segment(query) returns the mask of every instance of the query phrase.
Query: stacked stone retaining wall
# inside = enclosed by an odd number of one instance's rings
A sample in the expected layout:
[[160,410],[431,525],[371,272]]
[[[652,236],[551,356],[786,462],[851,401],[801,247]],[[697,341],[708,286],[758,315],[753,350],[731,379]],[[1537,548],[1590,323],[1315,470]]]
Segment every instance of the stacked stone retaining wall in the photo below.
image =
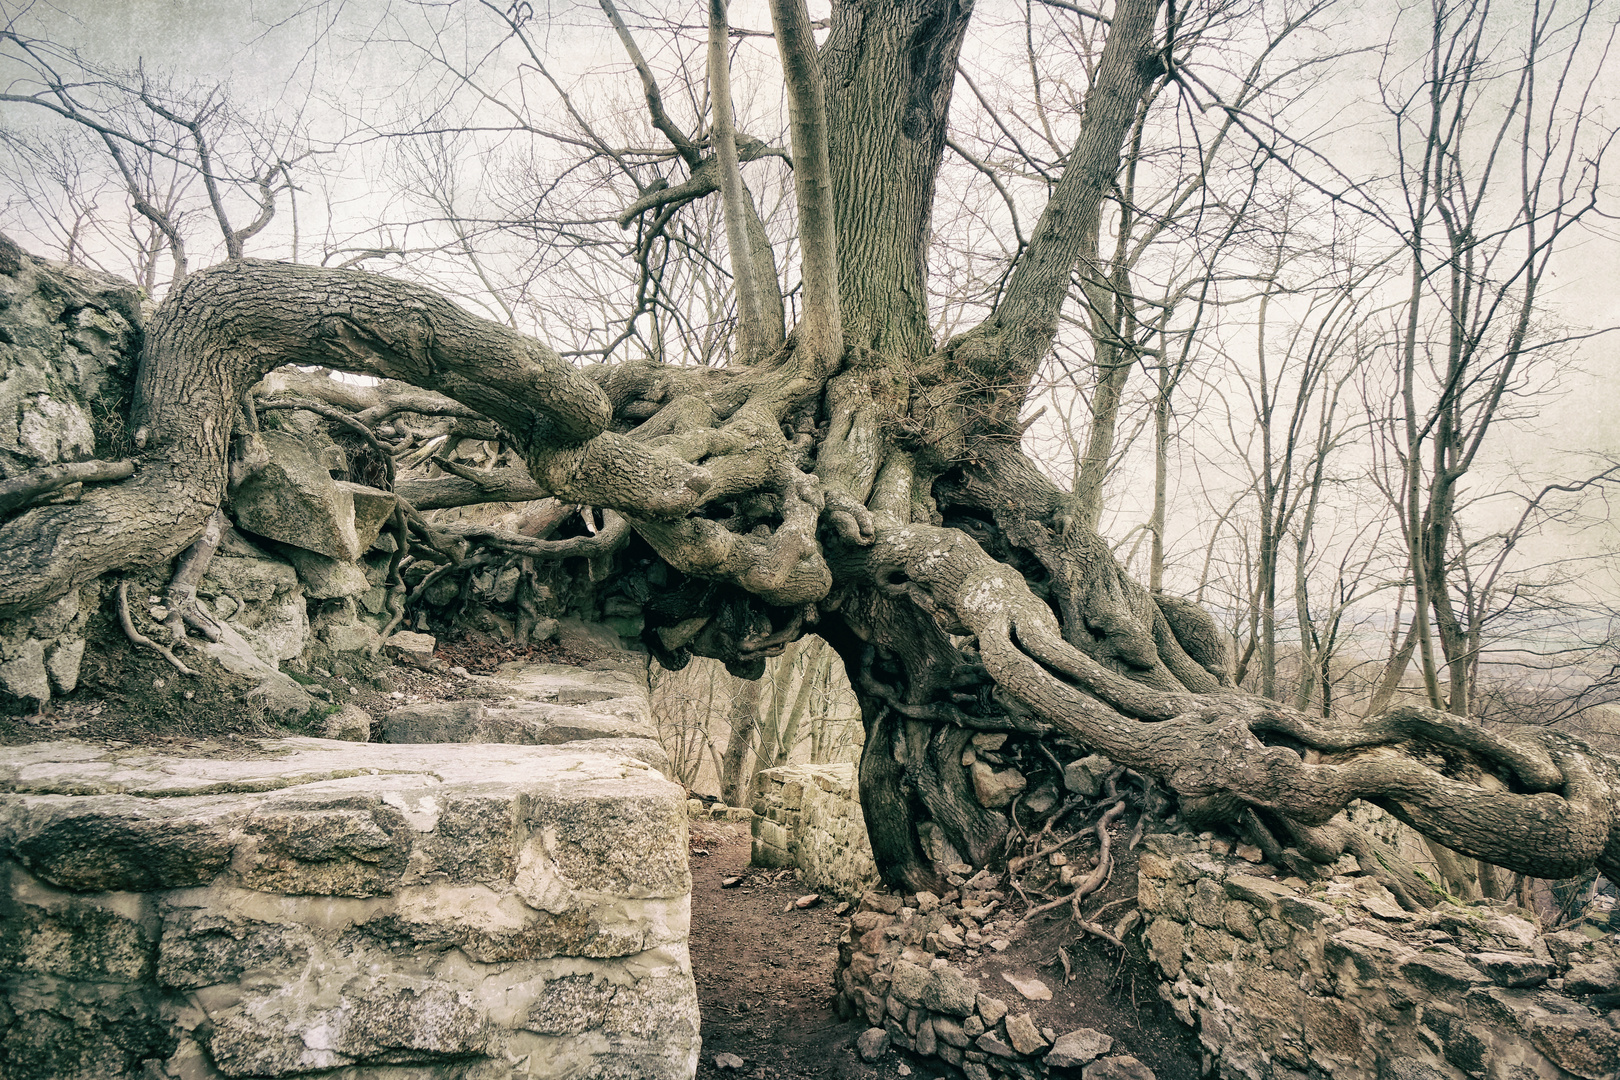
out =
[[1520,908],[1446,903],[1424,914],[1404,911],[1375,878],[1353,871],[1314,883],[1276,876],[1230,854],[1220,839],[1151,835],[1139,865],[1139,905],[1147,921],[1143,939],[1165,978],[1160,993],[1198,1033],[1222,1080],[1379,1080],[1462,1080],[1466,1077],[1496,1080],[1615,1080],[1620,1066],[1620,971],[1611,936],[1586,928],[1543,933]]
[[[1250,850],[1210,836],[1149,834],[1139,858],[1139,943],[1163,975],[1159,993],[1199,1035],[1208,1075],[1235,1080],[1611,1080],[1620,1079],[1620,954],[1612,936],[1587,926],[1545,933],[1524,910],[1505,905],[1446,903],[1427,913],[1407,913],[1376,879],[1347,863],[1318,883],[1280,877]],[[1106,1033],[1045,1028],[1041,1007],[999,987],[983,987],[959,968],[988,949],[1016,948],[1019,922],[1002,879],[983,872],[968,879],[952,874],[946,896],[867,893],[841,943],[839,990],[844,1007],[868,1020],[872,1039],[947,1061],[970,1077],[1072,1075],[1151,1076],[1141,1062],[1113,1053]],[[864,830],[852,784],[794,769],[776,770],[759,803],[754,846],[756,863],[799,866],[810,877],[819,857],[806,820],[834,819]]]
[[226,1077],[321,1077],[325,1080],[689,1079],[697,1066],[698,1013],[687,943],[690,908],[684,793],[648,763],[663,758],[655,743],[619,729],[631,708],[605,717],[606,740],[558,741],[583,721],[531,677],[495,713],[542,745],[349,743],[303,738],[261,741],[226,759],[179,756],[138,748],[59,742],[0,750],[0,1078],[7,1080],[215,1080]]
[[879,881],[859,802],[854,764],[786,765],[760,773],[754,804],[752,859],[754,866],[799,868],[808,887],[824,893],[847,898],[856,897]]

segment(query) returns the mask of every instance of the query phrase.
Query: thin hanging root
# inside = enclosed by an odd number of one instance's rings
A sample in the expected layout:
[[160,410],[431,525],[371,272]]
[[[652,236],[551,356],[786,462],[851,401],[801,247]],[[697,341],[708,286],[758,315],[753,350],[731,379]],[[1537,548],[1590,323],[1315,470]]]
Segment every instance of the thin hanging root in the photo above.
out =
[[158,652],[182,674],[190,676],[197,674],[181,661],[166,647],[143,635],[136,629],[129,613],[127,594],[128,581],[120,582],[118,593],[120,622],[127,637],[137,647],[143,646],[148,647]]
[[1103,887],[1112,871],[1111,842],[1107,828],[1125,811],[1126,802],[1120,797],[1100,818],[1094,830],[1099,842],[1098,865],[1075,888],[1071,894],[1027,910],[1022,921],[1027,922],[1034,917],[1067,904],[1071,905],[1074,918],[1081,929],[1123,947],[1119,940],[1107,931],[1086,921],[1080,913],[1080,900]]

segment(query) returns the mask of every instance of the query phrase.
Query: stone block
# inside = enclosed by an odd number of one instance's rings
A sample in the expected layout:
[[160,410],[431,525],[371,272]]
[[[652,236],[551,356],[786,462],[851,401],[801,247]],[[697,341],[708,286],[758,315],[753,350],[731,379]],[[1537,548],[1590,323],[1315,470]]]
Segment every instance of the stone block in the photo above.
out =
[[258,753],[231,759],[185,759],[138,748],[119,750],[65,743],[9,748],[0,762],[0,863],[11,899],[0,932],[0,961],[8,969],[1,1050],[8,1080],[143,1080],[158,1070],[165,1076],[436,1075],[440,1072],[533,1079],[591,1075],[687,1080],[698,1051],[696,1000],[686,948],[689,890],[683,793],[637,758],[584,746],[416,746],[287,739],[263,741]]
[[284,431],[266,430],[252,437],[258,445],[246,456],[257,459],[257,466],[231,490],[230,506],[237,525],[246,531],[345,562],[355,562],[370,544],[361,545],[355,528],[355,508],[352,494],[339,486],[296,436]]

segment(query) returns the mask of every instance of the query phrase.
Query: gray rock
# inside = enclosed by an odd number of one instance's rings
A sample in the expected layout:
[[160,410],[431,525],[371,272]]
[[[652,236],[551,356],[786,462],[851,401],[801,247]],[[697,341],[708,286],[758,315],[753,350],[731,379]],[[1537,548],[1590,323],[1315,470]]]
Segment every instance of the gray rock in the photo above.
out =
[[1012,768],[996,770],[982,760],[975,760],[970,770],[976,798],[981,805],[989,809],[997,809],[1006,806],[1027,787],[1027,780],[1021,772]]
[[856,1048],[863,1061],[875,1062],[884,1056],[889,1049],[890,1035],[884,1028],[872,1027],[864,1031],[856,1040]]
[[731,1070],[740,1069],[745,1065],[745,1060],[737,1055],[729,1053],[719,1053],[713,1059],[716,1067],[723,1070]]
[[394,495],[388,492],[351,482],[337,481],[336,486],[351,497],[354,509],[354,524],[357,541],[363,551],[371,549],[377,542],[380,532],[392,516],[398,501]]
[[1552,964],[1527,954],[1493,953],[1470,953],[1468,959],[1494,982],[1505,987],[1525,987],[1538,985],[1546,981],[1552,974],[1554,969]]
[[81,638],[59,639],[47,652],[45,666],[55,689],[64,694],[71,694],[77,688],[86,642]]
[[326,718],[322,732],[323,736],[328,739],[361,742],[370,742],[372,719],[370,714],[358,706],[351,704],[343,706],[338,712]]
[[1094,798],[1102,792],[1104,782],[1114,766],[1112,761],[1104,756],[1096,754],[1070,762],[1064,769],[1064,785],[1070,791],[1089,798]]
[[28,703],[36,710],[51,699],[49,673],[46,667],[44,643],[34,638],[26,638],[9,650],[10,656],[0,663],[0,687],[9,695]]
[[285,432],[267,430],[254,437],[259,444],[246,454],[258,465],[232,487],[230,499],[232,513],[239,528],[343,562],[355,562],[370,545],[361,545],[356,529],[353,494],[339,486],[297,437]]
[[1012,1058],[1017,1056],[1017,1052],[993,1032],[987,1031],[977,1037],[974,1044],[979,1050],[987,1054],[1003,1058]]
[[1007,1005],[1001,999],[983,994],[978,994],[976,1001],[977,1012],[987,1026],[993,1026],[1002,1020],[1007,1014]]
[[436,639],[430,635],[413,632],[396,632],[387,639],[384,648],[387,653],[405,662],[421,667],[431,664],[436,646]]
[[1564,989],[1566,993],[1581,994],[1604,993],[1620,991],[1620,967],[1610,960],[1572,965],[1564,976]]
[[935,1034],[940,1041],[954,1047],[966,1047],[970,1040],[961,1023],[952,1017],[942,1016],[935,1016],[932,1021]]
[[909,1006],[921,1004],[931,978],[928,970],[916,964],[903,960],[895,961],[891,974],[890,993]]
[[556,638],[560,646],[571,655],[584,659],[596,660],[609,658],[624,651],[622,641],[616,632],[606,627],[571,618],[558,620]]
[[1156,1080],[1156,1074],[1132,1055],[1118,1055],[1097,1060],[1085,1066],[1082,1072],[1082,1080]]
[[1005,1023],[1008,1041],[1019,1054],[1031,1056],[1046,1047],[1046,1042],[1027,1013],[1007,1015]]
[[[634,760],[588,747],[398,746],[289,738],[264,741],[253,754],[217,759],[178,758],[161,752],[60,743],[7,748],[0,756],[0,861],[10,906],[0,937],[8,973],[3,994],[9,1076],[138,1080],[157,1062],[165,1075],[288,1076],[327,1072],[428,1075],[447,1068],[491,1076],[511,1071],[506,1047],[545,1040],[547,1073],[685,1080],[699,1048],[696,1001],[685,944],[688,895],[683,792]],[[186,999],[184,1016],[163,1006]]]
[[362,595],[372,589],[361,566],[354,562],[339,561],[318,553],[298,548],[288,548],[287,554],[304,586],[305,595],[312,599],[331,599]]
[[1113,1044],[1112,1037],[1090,1028],[1081,1028],[1058,1037],[1045,1059],[1046,1064],[1055,1067],[1071,1067],[1084,1065],[1109,1052]]
[[959,1017],[971,1017],[975,1010],[978,991],[977,980],[970,980],[955,968],[947,965],[932,970],[929,974],[929,982],[922,995],[921,1004],[933,1012]]

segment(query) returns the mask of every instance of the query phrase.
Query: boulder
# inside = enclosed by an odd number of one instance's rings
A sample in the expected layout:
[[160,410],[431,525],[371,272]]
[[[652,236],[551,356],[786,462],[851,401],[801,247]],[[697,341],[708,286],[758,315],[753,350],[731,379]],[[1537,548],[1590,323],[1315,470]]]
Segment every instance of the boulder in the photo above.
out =
[[331,478],[329,471],[311,455],[298,438],[284,431],[266,430],[253,437],[259,443],[243,456],[257,465],[233,486],[230,497],[231,511],[239,528],[343,562],[355,562],[371,544],[362,545],[356,527],[354,495]]
[[354,525],[357,541],[363,551],[371,549],[377,542],[381,531],[391,518],[399,502],[392,493],[363,485],[345,481],[336,481],[338,489],[350,495],[354,509]]
[[361,742],[369,742],[371,737],[372,718],[368,712],[356,705],[350,704],[343,707],[324,721],[322,733],[326,739]]
[[344,562],[301,548],[286,548],[287,554],[304,586],[305,596],[319,600],[365,595],[372,587],[362,567],[354,562]]
[[426,667],[432,663],[436,644],[435,638],[430,635],[413,632],[396,632],[389,637],[384,645],[385,651],[403,662],[420,667]]

